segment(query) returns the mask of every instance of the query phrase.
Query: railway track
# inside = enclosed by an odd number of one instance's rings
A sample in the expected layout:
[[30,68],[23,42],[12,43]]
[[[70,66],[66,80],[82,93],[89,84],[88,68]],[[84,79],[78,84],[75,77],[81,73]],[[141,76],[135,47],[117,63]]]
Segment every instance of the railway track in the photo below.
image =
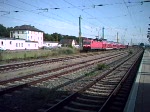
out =
[[[38,65],[51,63],[58,62],[62,61],[67,60],[78,58],[81,57],[79,56],[74,56],[70,57],[56,58],[47,60],[43,60],[30,62],[16,63],[16,64],[2,65],[0,67],[0,72],[3,72],[17,69],[27,67]],[[86,55],[81,55],[81,56],[85,56],[86,58]]]
[[86,84],[79,87],[77,92],[74,92],[68,95],[62,95],[62,99],[57,99],[57,103],[51,104],[47,104],[49,105],[45,108],[41,110],[41,109],[38,111],[47,112],[103,112],[107,111],[116,112],[121,112],[123,109],[125,104],[123,101],[127,100],[127,93],[129,93],[132,83],[134,79],[136,70],[138,69],[138,65],[142,56],[143,51],[141,51],[121,62],[115,66],[111,68],[102,74],[101,75],[97,75],[96,77],[92,79],[86,80]]
[[[82,54],[78,55],[65,57],[55,58],[50,59],[46,60],[42,60],[34,61],[27,62],[17,63],[4,65],[0,65],[0,73],[2,73],[6,71],[9,72],[7,71],[14,70],[22,68],[34,66],[38,65],[47,64],[59,62],[69,60],[78,58],[87,57],[95,55],[95,53],[85,53],[87,54]],[[104,53],[110,53],[110,50],[109,52],[107,51],[103,52]],[[100,53],[96,53],[97,55]]]
[[[104,62],[106,60],[112,60],[110,59],[115,58],[123,55],[124,54],[126,53],[124,52],[119,53],[121,54],[116,53],[118,54],[113,54],[107,57],[106,56],[98,58],[85,61],[76,63],[71,65],[68,65],[57,68],[50,70],[43,71],[38,73],[34,73],[29,75],[16,78],[3,81],[0,82],[0,87],[1,87],[0,91],[0,95],[2,95],[8,93],[9,93],[18,89],[39,83],[40,83],[47,80],[51,80],[57,77],[59,77],[63,75],[77,71],[83,69],[87,67],[89,67],[89,68],[95,64],[102,62]],[[50,76],[49,74],[50,72]],[[58,72],[59,71],[61,72]],[[58,73],[55,73],[56,72]]]

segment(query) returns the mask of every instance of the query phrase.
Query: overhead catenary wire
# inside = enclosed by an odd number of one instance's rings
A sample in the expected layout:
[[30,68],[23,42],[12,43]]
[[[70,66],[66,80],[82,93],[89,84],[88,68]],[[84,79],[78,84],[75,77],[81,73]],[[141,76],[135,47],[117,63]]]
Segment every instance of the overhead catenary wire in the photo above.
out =
[[[99,9],[98,7],[102,7],[101,9],[104,9],[108,7],[106,6],[111,7],[117,5],[117,6],[126,4],[128,6],[129,11],[130,11],[129,6],[130,7],[138,5],[142,5],[143,1],[142,4],[140,1],[136,2],[128,1],[127,3],[126,1],[118,3],[116,2],[115,4],[115,1],[111,3],[107,2],[99,3],[95,0],[95,1],[88,0],[88,5],[84,4],[83,0],[82,3],[82,4],[78,2],[77,4],[69,1],[70,0],[62,0],[61,2],[51,1],[53,2],[43,1],[38,1],[36,5],[34,4],[35,2],[34,1],[30,2],[21,0],[17,0],[16,4],[19,2],[20,5],[11,4],[8,1],[10,0],[3,0],[6,2],[1,2],[1,4],[10,4],[7,6],[9,6],[17,9],[14,9],[10,8],[11,10],[4,10],[1,8],[0,10],[3,11],[8,11],[6,12],[0,12],[1,17],[7,15],[7,17],[14,19],[14,17],[19,20],[17,21],[21,21],[25,20],[27,24],[28,22],[31,23],[30,21],[27,22],[25,18],[20,18],[20,16],[22,17],[23,14],[27,16],[29,12],[30,13],[37,15],[37,17],[42,18],[40,17],[45,17],[44,19],[51,21],[52,19],[60,21],[63,23],[67,23],[74,26],[78,24],[77,20],[79,15],[81,14],[82,16],[82,24],[83,22],[82,28],[84,32],[83,33],[83,34],[94,35],[94,34],[97,35],[96,28],[101,28],[104,26],[106,30],[107,31],[111,30],[112,34],[112,36],[114,35],[113,32],[121,31],[123,34],[124,30],[124,26],[117,26],[109,25],[113,22],[108,23],[110,22],[107,19],[104,23],[103,20],[106,18],[97,16],[92,13],[91,14],[91,10],[95,10],[98,11]],[[110,16],[109,19],[120,18],[129,15],[131,21],[131,18],[129,13],[125,13],[121,15],[120,14],[118,15]],[[74,11],[78,10],[80,11],[76,11],[80,14],[72,13],[69,10],[69,9],[76,10]],[[66,4],[60,5],[59,3],[62,3],[63,1],[68,4]],[[37,24],[38,26],[38,22],[34,21],[32,24]],[[55,25],[49,24],[46,25],[53,26],[55,29]],[[62,16],[64,15],[59,13],[65,13],[65,16]],[[48,7],[48,3],[52,4]],[[95,18],[91,20],[87,18]],[[131,12],[130,12],[132,17],[133,16]],[[57,31],[57,26],[56,28],[56,33]],[[25,7],[29,7],[30,8],[25,8]],[[69,28],[68,30],[71,30],[72,28],[71,29]],[[55,5],[58,4],[59,4],[59,5]]]

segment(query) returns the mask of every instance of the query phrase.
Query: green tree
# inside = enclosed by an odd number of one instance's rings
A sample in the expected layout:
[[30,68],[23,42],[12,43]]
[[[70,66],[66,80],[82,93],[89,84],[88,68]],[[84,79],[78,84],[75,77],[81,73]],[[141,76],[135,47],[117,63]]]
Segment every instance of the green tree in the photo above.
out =
[[10,31],[12,31],[13,27],[9,27],[8,26],[7,31],[6,37],[10,37]]
[[6,36],[8,32],[7,33],[7,28],[5,27],[1,24],[0,25],[0,36],[5,37],[6,37]]
[[9,39],[10,35],[10,31],[14,28],[13,27],[9,27],[7,28],[1,24],[0,25],[0,36],[4,37],[8,37]]
[[140,43],[140,46],[144,46],[144,43]]
[[62,35],[57,33],[54,33],[50,35],[54,38],[54,41],[60,41],[62,39]]

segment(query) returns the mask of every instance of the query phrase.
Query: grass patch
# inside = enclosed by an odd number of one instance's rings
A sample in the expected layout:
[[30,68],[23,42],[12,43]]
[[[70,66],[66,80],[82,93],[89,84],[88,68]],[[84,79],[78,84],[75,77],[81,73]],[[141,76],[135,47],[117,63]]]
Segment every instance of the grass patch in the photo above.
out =
[[104,63],[100,63],[102,64],[97,64],[97,67],[93,70],[92,71],[85,74],[85,76],[92,76],[97,75],[97,73],[101,72],[99,71],[107,68],[109,68],[107,67],[109,66]]
[[131,55],[133,54],[133,51],[131,50],[129,50],[128,54]]
[[42,49],[40,50],[32,50],[16,51],[6,51],[0,52],[0,61],[4,61],[19,60],[34,59],[42,58],[55,57],[65,55],[69,55],[74,54],[79,52],[77,49],[64,47],[65,48],[60,48],[49,50]]
[[109,67],[105,64],[103,63],[99,63],[101,64],[97,64],[97,70],[102,70],[106,68],[107,68]]
[[96,72],[94,69],[93,71],[86,73],[85,76],[91,76],[95,75],[95,71]]

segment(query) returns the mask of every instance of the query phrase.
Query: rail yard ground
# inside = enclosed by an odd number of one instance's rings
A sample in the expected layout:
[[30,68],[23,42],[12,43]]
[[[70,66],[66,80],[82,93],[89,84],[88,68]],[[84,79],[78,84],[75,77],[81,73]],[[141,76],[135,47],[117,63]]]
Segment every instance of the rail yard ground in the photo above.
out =
[[[78,54],[69,56],[58,57],[52,60],[50,58],[46,59],[51,61],[47,61],[43,64],[36,64],[31,66],[30,64],[27,66],[21,67],[21,65],[15,65],[14,61],[13,63],[16,68],[7,69],[7,71],[2,71],[0,77],[0,111],[5,112],[11,112],[9,111],[18,112],[28,112],[45,111],[49,108],[56,104],[68,96],[78,91],[86,86],[97,78],[101,76],[110,70],[112,70],[116,67],[122,62],[123,66],[123,61],[135,56],[135,60],[142,52],[142,48],[132,48],[121,50],[116,50],[104,52],[95,52],[84,54]],[[125,73],[124,69],[128,69],[131,62],[133,61],[130,61],[122,68],[119,69],[121,70],[120,75],[115,75],[113,80],[110,74],[111,79],[107,78],[101,79],[100,78],[101,82],[105,82],[106,80],[110,80],[113,82],[117,83],[115,80],[120,80],[120,78],[115,79],[115,77],[119,77],[123,76],[121,73]],[[98,94],[105,94],[103,93],[95,93]],[[5,65],[0,65],[3,66]]]

